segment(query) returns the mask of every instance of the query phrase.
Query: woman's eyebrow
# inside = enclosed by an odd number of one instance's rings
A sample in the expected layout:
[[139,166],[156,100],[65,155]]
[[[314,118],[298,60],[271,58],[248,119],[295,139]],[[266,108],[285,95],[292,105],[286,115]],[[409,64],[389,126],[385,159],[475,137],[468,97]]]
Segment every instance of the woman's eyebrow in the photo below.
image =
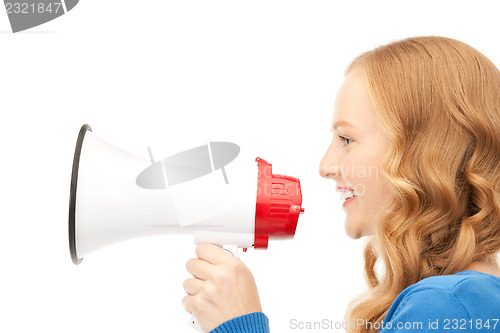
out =
[[338,120],[340,121],[336,121],[331,127],[330,130],[333,131],[339,126],[344,126],[348,127],[357,128],[354,125],[344,120]]

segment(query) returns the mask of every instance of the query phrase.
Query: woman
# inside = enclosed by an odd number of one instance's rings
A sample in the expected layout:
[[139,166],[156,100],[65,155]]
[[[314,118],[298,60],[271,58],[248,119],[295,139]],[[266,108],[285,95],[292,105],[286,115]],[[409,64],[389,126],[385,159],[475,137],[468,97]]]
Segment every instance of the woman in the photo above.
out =
[[[349,303],[345,319],[347,332],[401,332],[500,331],[500,268],[495,256],[500,250],[500,72],[491,61],[472,47],[453,39],[432,36],[410,38],[379,47],[356,58],[346,70],[345,80],[338,92],[332,122],[333,139],[320,165],[321,176],[335,180],[342,198],[347,198],[344,204],[346,233],[352,238],[369,237],[364,253],[365,273],[368,290]],[[186,310],[196,316],[205,330],[215,332],[268,332],[267,318],[262,312],[255,283],[249,270],[238,260],[213,245],[201,243],[197,249],[198,259],[188,260],[187,269],[196,278],[186,280],[184,286],[188,295],[183,301]]]

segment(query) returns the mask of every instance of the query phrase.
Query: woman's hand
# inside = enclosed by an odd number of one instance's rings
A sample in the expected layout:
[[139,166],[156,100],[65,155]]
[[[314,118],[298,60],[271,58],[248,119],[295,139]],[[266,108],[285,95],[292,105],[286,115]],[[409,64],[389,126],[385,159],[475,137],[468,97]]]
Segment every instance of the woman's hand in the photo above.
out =
[[208,243],[200,243],[196,249],[197,258],[192,258],[187,261],[186,266],[187,271],[195,277],[184,281],[184,290],[189,294],[183,298],[184,309],[195,316],[204,332],[209,332],[224,322],[233,318],[253,312],[262,312],[256,284],[252,274],[240,259],[236,258],[216,245]]

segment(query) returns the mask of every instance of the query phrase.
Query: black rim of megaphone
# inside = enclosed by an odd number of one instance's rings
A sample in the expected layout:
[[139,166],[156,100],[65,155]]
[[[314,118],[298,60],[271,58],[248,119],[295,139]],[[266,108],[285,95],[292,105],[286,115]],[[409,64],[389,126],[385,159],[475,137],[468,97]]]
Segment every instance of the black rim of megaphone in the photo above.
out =
[[69,244],[72,261],[76,265],[80,264],[83,259],[78,257],[76,249],[76,225],[75,221],[76,203],[77,193],[78,173],[79,167],[80,157],[85,135],[87,131],[93,132],[90,126],[85,123],[81,128],[78,137],[76,145],[72,169],[70,192],[69,215]]

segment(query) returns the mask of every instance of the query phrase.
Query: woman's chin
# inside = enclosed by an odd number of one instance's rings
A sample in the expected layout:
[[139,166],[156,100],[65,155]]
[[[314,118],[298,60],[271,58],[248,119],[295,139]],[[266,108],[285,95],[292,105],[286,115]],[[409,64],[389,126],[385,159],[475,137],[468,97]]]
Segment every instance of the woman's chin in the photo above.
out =
[[352,222],[353,221],[349,222],[350,221],[346,220],[345,225],[345,231],[348,237],[349,237],[354,240],[358,239],[364,236],[361,226],[357,224]]
[[355,231],[353,231],[346,229],[346,232],[347,236],[354,240],[359,239],[361,236],[359,232]]

